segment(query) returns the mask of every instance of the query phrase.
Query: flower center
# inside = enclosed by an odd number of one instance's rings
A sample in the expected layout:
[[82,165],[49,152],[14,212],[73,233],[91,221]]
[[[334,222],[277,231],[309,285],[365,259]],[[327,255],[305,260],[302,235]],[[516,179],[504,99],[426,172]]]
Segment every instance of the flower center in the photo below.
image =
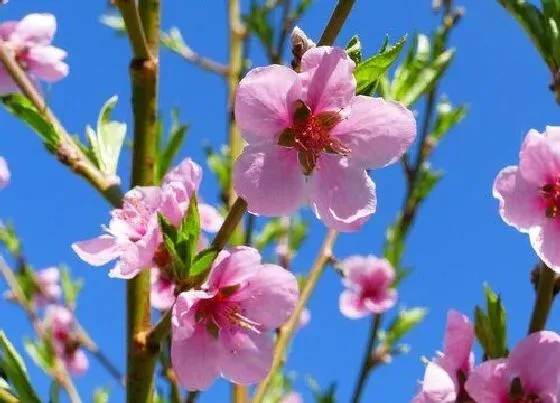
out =
[[511,401],[511,403],[541,403],[541,399],[537,396],[536,395],[531,393],[527,395],[519,397]]
[[553,182],[546,184],[540,188],[540,194],[545,203],[546,207],[546,217],[554,219],[560,217],[560,175]]
[[542,401],[538,395],[533,392],[529,392],[524,389],[521,382],[520,378],[516,376],[512,381],[510,385],[509,395],[510,399],[510,403],[541,403]]
[[284,130],[279,137],[278,145],[286,147],[295,148],[298,152],[298,159],[302,168],[304,175],[310,175],[315,167],[318,158],[324,153],[343,155],[348,155],[350,150],[336,138],[331,136],[330,132],[341,120],[340,114],[337,112],[328,111],[313,115],[310,108],[303,101],[299,100],[295,105],[293,119],[293,126]]

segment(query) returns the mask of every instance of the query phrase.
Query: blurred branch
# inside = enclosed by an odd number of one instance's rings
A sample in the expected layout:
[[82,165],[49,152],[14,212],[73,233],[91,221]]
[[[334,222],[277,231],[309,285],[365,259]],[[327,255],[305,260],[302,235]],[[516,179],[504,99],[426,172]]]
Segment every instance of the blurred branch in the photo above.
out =
[[355,387],[352,398],[352,403],[358,403],[359,401],[369,373],[371,371],[373,362],[372,357],[373,350],[376,342],[381,322],[382,316],[381,314],[375,314],[371,322],[370,334],[375,336],[373,337],[369,337],[367,344],[366,349],[369,353],[363,355],[363,360],[358,378],[358,381]]
[[200,55],[188,47],[176,48],[168,48],[172,51],[180,56],[185,60],[205,70],[216,73],[221,76],[227,78],[229,75],[229,70],[228,66],[222,64],[210,59]]
[[352,8],[355,3],[355,0],[339,0],[328,23],[323,32],[319,41],[318,46],[327,45],[333,45],[336,38],[340,32],[345,22],[349,15]]
[[4,42],[0,39],[0,61],[5,70],[22,92],[31,102],[39,114],[40,114],[47,120],[57,133],[59,143],[54,150],[51,151],[63,164],[68,166],[71,170],[83,177],[91,184],[114,206],[120,206],[122,199],[122,193],[118,185],[113,178],[107,177],[96,167],[92,163],[82,151],[54,114],[49,108],[33,82],[29,78],[26,73],[14,58]]
[[306,305],[314,289],[326,266],[330,261],[335,241],[338,234],[336,231],[331,229],[327,233],[303,288],[299,299],[293,312],[288,320],[281,328],[275,346],[273,363],[268,375],[262,383],[258,385],[253,399],[253,403],[262,403],[265,397],[268,388],[274,376],[284,361],[287,348],[299,323],[300,316]]

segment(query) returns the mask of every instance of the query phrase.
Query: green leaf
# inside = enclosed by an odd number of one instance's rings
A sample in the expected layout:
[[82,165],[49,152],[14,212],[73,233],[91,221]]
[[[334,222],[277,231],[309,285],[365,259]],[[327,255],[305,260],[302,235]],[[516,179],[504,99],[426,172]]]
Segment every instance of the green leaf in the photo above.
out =
[[36,365],[42,369],[46,374],[50,374],[53,368],[55,361],[55,353],[52,347],[51,340],[50,342],[50,335],[47,341],[41,340],[33,341],[27,338],[25,338],[23,342],[25,350],[30,357]]
[[490,286],[486,285],[484,287],[486,299],[487,315],[478,305],[475,309],[475,332],[480,343],[489,359],[505,358],[508,354],[507,341],[507,322],[505,309],[499,296],[491,290]]
[[126,124],[110,120],[110,116],[118,101],[118,96],[113,96],[103,105],[99,113],[97,124],[97,131],[95,131],[89,126],[86,127],[86,132],[92,152],[101,171],[107,175],[116,175],[119,156],[125,139],[127,128]]
[[389,47],[382,52],[369,58],[358,65],[354,71],[354,75],[357,81],[357,93],[362,94],[370,87],[376,83],[383,74],[385,74],[390,67],[398,58],[406,40],[406,36],[404,36],[394,45]]
[[79,293],[83,286],[83,279],[72,280],[68,267],[63,266],[60,271],[61,275],[61,284],[64,295],[66,305],[72,308],[74,308],[76,304],[77,297]]
[[415,188],[412,194],[412,198],[416,203],[420,203],[425,200],[428,195],[432,192],[435,187],[439,182],[443,176],[443,173],[440,171],[435,171],[431,168],[430,164],[426,162],[420,167],[419,176],[416,183]]
[[15,228],[10,224],[5,225],[0,221],[0,241],[9,252],[14,255],[18,255],[21,250],[21,243],[15,231]]
[[176,53],[180,54],[192,52],[190,48],[186,44],[180,31],[177,27],[170,27],[169,33],[161,32],[160,36],[160,40],[163,46]]
[[288,230],[281,219],[275,218],[267,221],[263,228],[255,238],[254,244],[256,249],[262,250],[286,234]]
[[308,227],[308,223],[298,218],[294,217],[291,221],[291,225],[289,235],[289,245],[290,251],[294,252],[300,249],[301,246],[307,237],[309,228]]
[[97,388],[94,392],[93,399],[93,403],[109,403],[109,390],[106,388]]
[[[535,46],[545,62],[550,68],[554,69],[558,68],[558,60],[554,61],[552,48],[554,44],[548,36],[546,29],[546,22],[545,17],[537,7],[523,0],[499,0],[499,2],[521,25]],[[546,4],[545,12],[550,12],[550,4]],[[545,5],[543,1],[543,6]]]
[[59,145],[59,136],[56,130],[48,120],[35,108],[30,100],[21,94],[12,94],[1,98],[4,105],[9,112],[16,117],[22,120],[38,134],[43,140],[46,146],[51,152],[56,150]]
[[188,240],[193,250],[197,250],[201,229],[200,218],[200,214],[198,208],[198,204],[197,199],[195,194],[193,193],[190,199],[188,208],[186,213],[181,224],[179,231],[179,238],[183,239]]
[[15,274],[16,280],[25,299],[26,303],[31,303],[33,298],[38,291],[36,283],[34,278],[34,274],[30,267],[24,264],[19,271]]
[[387,346],[391,348],[417,325],[423,321],[427,313],[427,309],[418,307],[416,308],[401,310],[393,321],[388,326],[384,336],[383,341]]
[[158,158],[158,168],[160,180],[168,170],[173,160],[178,153],[183,143],[186,136],[188,127],[185,125],[180,125],[178,122],[178,114],[177,110],[173,110],[172,115],[172,125],[167,143],[163,148]]
[[49,403],[60,403],[60,394],[61,388],[59,383],[55,381],[54,380],[51,384],[49,392]]
[[192,278],[198,277],[204,275],[208,273],[213,262],[218,255],[219,252],[214,249],[210,248],[202,251],[198,253],[194,259],[190,269],[189,276]]
[[463,105],[453,108],[450,102],[446,100],[441,100],[436,107],[436,117],[430,138],[436,142],[438,141],[457,124],[464,119],[467,113],[467,107]]
[[17,352],[14,347],[5,336],[4,332],[0,330],[0,349],[2,352],[2,356],[0,359],[0,366],[13,386],[19,397],[23,402],[30,403],[40,403],[40,401],[30,382],[25,365],[21,356]]
[[273,27],[269,20],[269,16],[270,12],[268,8],[260,5],[253,5],[250,10],[249,14],[244,17],[246,28],[255,34],[268,50],[273,47],[274,34]]
[[106,15],[101,15],[99,19],[101,23],[115,30],[117,33],[122,34],[126,33],[126,29],[123,17],[117,14],[113,15],[105,14]]
[[354,35],[350,40],[346,46],[346,50],[349,56],[357,65],[361,62],[362,58],[362,45],[358,36],[359,35]]

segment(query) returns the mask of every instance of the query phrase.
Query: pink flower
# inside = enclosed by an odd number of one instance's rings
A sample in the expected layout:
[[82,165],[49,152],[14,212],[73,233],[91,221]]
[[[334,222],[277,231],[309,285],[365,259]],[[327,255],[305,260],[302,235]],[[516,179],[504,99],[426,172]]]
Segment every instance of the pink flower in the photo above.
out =
[[6,161],[3,157],[0,157],[0,189],[2,189],[7,186],[10,180],[11,175]]
[[235,383],[252,384],[264,379],[271,367],[273,355],[273,344],[269,331],[282,325],[292,312],[299,296],[297,280],[291,273],[276,265],[263,265],[258,250],[247,247],[238,247],[228,251],[221,251],[212,267],[209,277],[201,289],[192,289],[179,295],[173,308],[172,323],[172,344],[171,353],[173,368],[181,385],[190,390],[200,390],[208,388],[219,375]]
[[[0,24],[0,39],[13,54],[16,60],[32,79],[42,80],[50,83],[60,80],[68,75],[69,67],[63,60],[67,56],[66,52],[51,45],[56,29],[56,20],[52,14],[29,14],[20,21],[11,21]],[[0,96],[19,91],[17,87],[9,75],[0,66]]]
[[37,292],[34,297],[36,305],[43,305],[54,302],[60,298],[62,294],[62,290],[59,284],[60,276],[60,272],[58,268],[54,267],[50,267],[34,273],[34,278],[37,288]]
[[201,180],[202,173],[201,168],[190,159],[186,159],[165,176],[161,187],[151,186],[138,186],[126,193],[122,209],[116,209],[111,212],[111,220],[105,234],[95,239],[73,243],[72,247],[79,257],[90,264],[96,266],[104,265],[113,260],[118,259],[117,265],[110,271],[109,276],[128,279],[135,276],[144,269],[163,265],[166,259],[161,246],[163,239],[158,223],[157,212],[161,213],[174,225],[178,227],[188,206],[191,195],[197,191]]
[[415,403],[454,403],[465,398],[464,382],[471,372],[474,362],[474,357],[472,350],[475,338],[474,327],[467,317],[456,311],[450,310],[447,316],[447,322],[445,332],[443,353],[427,365],[421,390],[414,400]]
[[295,392],[290,392],[290,393],[286,395],[280,399],[279,403],[302,403],[304,402],[302,397],[299,393]]
[[45,327],[51,332],[55,353],[64,363],[68,371],[73,374],[78,376],[83,374],[89,368],[89,361],[83,350],[80,347],[80,343],[76,336],[76,325],[73,313],[65,307],[56,305],[51,305],[47,307],[45,318]]
[[350,318],[360,318],[368,315],[383,313],[395,305],[397,298],[397,293],[395,289],[390,288],[394,280],[395,275],[394,270],[386,259],[380,259],[374,256],[363,257],[361,256],[354,256],[344,260],[341,265],[344,276],[343,284],[348,288],[340,295],[339,305],[342,314]]
[[306,202],[310,203],[318,217],[329,227],[343,231],[356,231],[376,210],[375,186],[365,170],[385,166],[398,160],[414,140],[416,133],[415,119],[410,111],[396,102],[387,102],[382,99],[355,95],[356,82],[353,76],[354,63],[342,49],[322,46],[308,50],[303,56],[301,74],[284,66],[274,65],[254,69],[241,81],[236,95],[235,110],[237,122],[248,144],[237,161],[233,175],[234,187],[238,194],[247,201],[249,212],[270,216],[290,215]]
[[465,386],[468,393],[477,403],[516,403],[520,402],[535,403],[554,403],[559,402],[560,388],[560,336],[556,333],[549,331],[541,331],[528,336],[515,347],[507,359],[491,360],[483,363],[473,370]]
[[503,220],[508,224],[529,235],[531,245],[541,259],[551,268],[560,273],[560,196],[560,127],[552,127],[548,126],[543,136],[534,130],[529,131],[521,149],[519,166],[508,166],[500,172],[495,181],[493,191],[494,197],[500,201],[500,213]]

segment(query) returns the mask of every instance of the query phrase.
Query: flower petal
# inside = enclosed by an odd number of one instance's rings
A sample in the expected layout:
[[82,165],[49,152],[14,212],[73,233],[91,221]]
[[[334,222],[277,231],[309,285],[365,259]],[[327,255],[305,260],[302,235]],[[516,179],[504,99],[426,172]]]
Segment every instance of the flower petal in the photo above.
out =
[[299,289],[297,280],[292,273],[277,265],[268,264],[259,266],[258,271],[247,281],[245,286],[240,289],[238,293],[232,296],[232,301],[238,301],[240,305],[249,319],[263,326],[268,329],[273,329],[284,324],[292,313],[299,297]]
[[88,370],[89,366],[89,362],[88,358],[82,349],[77,349],[73,354],[68,357],[65,357],[65,362],[68,369],[71,374],[75,376],[80,376],[84,374]]
[[286,128],[291,126],[294,102],[302,98],[302,90],[300,78],[296,72],[284,66],[274,65],[265,67],[253,69],[240,82],[237,90],[235,104],[235,114],[237,123],[244,137],[249,143],[264,142],[271,143],[276,142],[278,135]]
[[532,228],[529,232],[530,241],[533,248],[539,257],[541,259],[552,269],[558,273],[560,273],[560,222],[556,219],[546,219],[541,226]]
[[220,359],[220,367],[223,377],[235,383],[246,385],[257,383],[263,380],[271,369],[273,356],[274,345],[268,334],[246,333],[251,338],[255,348],[249,349],[234,350],[226,348],[221,350]]
[[30,44],[40,44],[47,45],[51,43],[56,29],[56,20],[54,15],[45,13],[45,14],[34,13],[26,16],[17,24],[11,38],[13,40],[19,41]]
[[172,366],[179,382],[181,386],[191,391],[208,389],[220,373],[219,364],[221,346],[204,328],[198,327],[190,338],[180,339],[175,338],[175,331],[174,329],[171,351]]
[[344,290],[341,294],[339,300],[339,308],[342,314],[347,317],[352,319],[361,318],[372,313],[367,309],[365,307],[360,299],[358,294],[350,290]]
[[364,298],[364,305],[368,311],[375,314],[379,314],[384,313],[394,306],[396,304],[398,296],[396,289],[382,289],[376,296],[372,298]]
[[8,42],[9,41],[11,36],[15,30],[19,22],[17,21],[7,21],[0,24],[0,39],[6,42]]
[[445,359],[452,363],[453,370],[462,370],[467,375],[471,369],[471,351],[475,340],[474,327],[468,317],[454,310],[449,310],[447,316],[447,320],[444,339],[444,351]]
[[166,310],[172,307],[175,301],[175,287],[172,281],[162,276],[161,276],[159,268],[151,268],[151,287],[150,291],[151,297],[151,305],[158,310]]
[[456,392],[455,383],[446,370],[435,363],[430,362],[427,364],[423,382],[423,394],[426,402],[431,403],[454,403],[456,399]]
[[257,273],[259,269],[261,261],[261,257],[257,249],[245,246],[235,247],[228,251],[226,250],[221,251],[213,263],[210,274],[206,283],[208,288],[213,290],[234,285],[243,285]]
[[174,182],[179,182],[183,185],[189,197],[194,192],[198,191],[202,178],[202,168],[190,158],[185,158],[180,164],[174,167],[165,174],[162,181],[163,184]]
[[341,231],[356,231],[376,211],[376,202],[375,185],[365,170],[359,167],[349,166],[347,158],[341,158],[328,155],[323,155],[320,160],[320,164],[310,178],[309,185],[309,198],[317,216],[329,227]]
[[235,190],[248,204],[248,211],[257,215],[278,216],[289,215],[296,211],[305,201],[305,180],[298,162],[297,153],[293,150],[274,145],[262,145],[258,146],[248,145],[238,159],[234,168],[233,181]]
[[198,205],[199,210],[201,223],[201,228],[203,231],[212,232],[214,233],[218,231],[223,223],[224,219],[217,209],[208,204],[202,203]]
[[549,183],[551,179],[555,179],[560,172],[560,147],[552,140],[534,130],[530,130],[522,146],[520,154],[520,172],[526,181],[539,186]]
[[302,59],[302,73],[300,74],[304,83],[304,91],[306,91],[306,102],[314,114],[329,110],[333,110],[338,111],[349,106],[355,93],[356,85],[356,81],[353,75],[355,64],[343,49],[327,46],[321,46],[309,50],[305,53]]
[[363,96],[359,96],[352,98],[351,111],[348,119],[343,120],[332,130],[331,134],[336,137],[346,146],[350,148],[349,160],[367,168],[379,168],[395,162],[403,155],[413,142],[416,136],[416,121],[412,112],[397,102]]
[[103,235],[103,236],[89,240],[72,243],[72,248],[78,255],[81,259],[94,266],[100,266],[104,265],[110,261],[119,257],[122,254],[117,245],[116,239],[110,236]]
[[540,331],[529,335],[516,346],[512,351],[508,359],[508,367],[510,375],[519,377],[523,388],[528,391],[545,395],[548,393],[558,394],[560,391],[560,359],[560,335],[554,332],[548,331]]
[[213,298],[212,297],[216,294],[198,290],[190,290],[180,294],[177,297],[174,305],[173,305],[171,321],[173,340],[181,340],[186,339],[192,336],[196,329],[195,310],[195,304],[201,300]]
[[493,196],[500,201],[500,214],[503,220],[509,225],[513,226],[522,232],[526,232],[532,227],[539,224],[543,219],[545,215],[544,207],[542,205],[542,201],[539,196],[539,190],[537,186],[526,181],[520,173],[518,166],[510,166],[503,169],[498,175],[494,183],[493,190]]
[[29,71],[36,78],[49,82],[54,82],[66,77],[69,73],[69,66],[62,61],[67,55],[65,51],[51,46],[37,46],[29,49],[26,57],[26,61],[28,65]]
[[476,367],[467,380],[465,384],[465,388],[471,398],[478,403],[493,403],[509,401],[509,388],[511,379],[507,370],[507,365],[505,359],[487,361]]
[[19,93],[20,91],[18,87],[11,77],[8,75],[2,67],[0,67],[0,96],[3,96],[15,93]]

